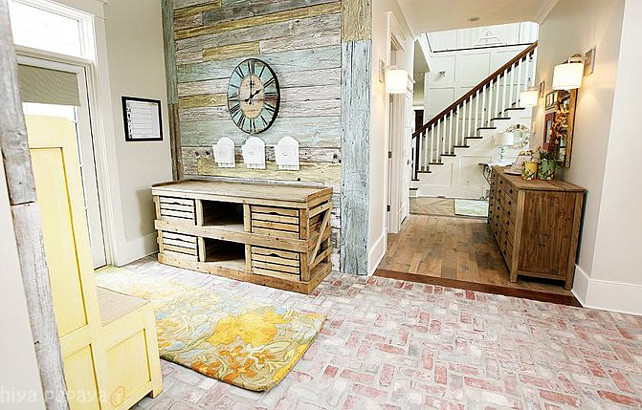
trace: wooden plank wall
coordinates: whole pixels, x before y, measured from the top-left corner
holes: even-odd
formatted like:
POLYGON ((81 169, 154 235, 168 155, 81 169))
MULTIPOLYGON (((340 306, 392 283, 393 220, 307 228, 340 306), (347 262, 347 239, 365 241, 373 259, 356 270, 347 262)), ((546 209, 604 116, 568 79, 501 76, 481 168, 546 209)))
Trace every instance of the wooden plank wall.
MULTIPOLYGON (((175 76, 178 102, 176 127, 180 135, 181 172, 184 177, 242 177, 250 180, 299 181, 333 186, 335 192, 333 218, 335 248, 339 249, 340 218, 342 111, 342 47, 341 26, 342 2, 334 0, 174 0, 172 13, 164 11, 165 16, 173 15, 173 39, 167 40, 174 43, 175 74, 168 68, 168 76, 175 76), (248 137, 230 121, 225 98, 230 74, 237 64, 247 57, 257 57, 267 62, 275 71, 281 87, 281 105, 277 119, 271 128, 258 136, 264 140, 267 146, 268 164, 266 170, 246 169, 237 154, 237 168, 218 168, 214 162, 212 146, 222 137, 230 137, 239 148, 248 137), (302 168, 298 171, 278 171, 274 162, 274 147, 283 136, 292 136, 300 142, 302 168)), ((339 255, 333 256, 334 268, 339 269, 339 255)))

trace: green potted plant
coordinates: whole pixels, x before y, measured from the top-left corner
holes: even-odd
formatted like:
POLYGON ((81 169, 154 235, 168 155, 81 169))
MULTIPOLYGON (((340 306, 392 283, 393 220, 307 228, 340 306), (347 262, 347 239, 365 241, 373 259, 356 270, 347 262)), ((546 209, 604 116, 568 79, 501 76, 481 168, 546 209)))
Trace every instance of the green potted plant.
POLYGON ((556 156, 553 152, 545 151, 547 150, 538 149, 539 157, 539 165, 537 173, 537 178, 541 180, 554 180, 555 174, 557 167, 556 156))

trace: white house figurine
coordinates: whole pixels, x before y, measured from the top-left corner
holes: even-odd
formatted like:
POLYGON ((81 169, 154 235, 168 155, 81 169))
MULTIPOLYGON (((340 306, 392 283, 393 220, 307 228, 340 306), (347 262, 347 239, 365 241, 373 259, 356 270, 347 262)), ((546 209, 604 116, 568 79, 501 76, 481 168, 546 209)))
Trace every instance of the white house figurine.
POLYGON ((235 160, 234 143, 231 139, 227 137, 222 137, 213 148, 214 156, 219 168, 228 168, 235 167, 235 160))
POLYGON ((242 147, 242 153, 245 165, 249 168, 262 169, 266 169, 265 158, 265 143, 260 138, 256 137, 250 137, 242 147))
POLYGON ((276 163, 279 169, 286 170, 299 170, 300 166, 299 161, 299 145, 298 141, 291 137, 283 137, 275 148, 276 163))

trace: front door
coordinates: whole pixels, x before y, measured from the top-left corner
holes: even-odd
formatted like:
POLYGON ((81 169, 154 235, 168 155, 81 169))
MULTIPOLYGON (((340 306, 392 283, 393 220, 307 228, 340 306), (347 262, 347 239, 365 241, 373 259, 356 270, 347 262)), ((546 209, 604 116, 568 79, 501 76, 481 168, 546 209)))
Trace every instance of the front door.
POLYGON ((50 102, 46 103, 40 102, 26 102, 22 104, 25 115, 31 115, 57 117, 63 117, 71 122, 79 150, 79 163, 82 181, 84 209, 86 213, 90 239, 93 263, 94 268, 105 266, 107 262, 103 224, 100 205, 96 163, 95 159, 85 69, 84 67, 49 61, 41 59, 23 56, 18 58, 20 66, 38 67, 47 70, 63 71, 74 75, 77 83, 79 105, 67 105, 50 102))

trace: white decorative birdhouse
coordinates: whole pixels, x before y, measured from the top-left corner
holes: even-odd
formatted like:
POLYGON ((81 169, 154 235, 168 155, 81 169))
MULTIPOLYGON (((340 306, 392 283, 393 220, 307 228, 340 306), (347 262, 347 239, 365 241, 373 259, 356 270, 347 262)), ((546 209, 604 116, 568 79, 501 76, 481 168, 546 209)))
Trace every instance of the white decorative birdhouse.
POLYGON ((299 145, 298 141, 291 137, 283 137, 275 148, 275 152, 276 162, 279 169, 288 170, 299 170, 300 167, 299 162, 299 145))
POLYGON ((228 168, 235 167, 235 160, 234 143, 231 139, 227 137, 222 137, 213 148, 214 156, 217 163, 218 167, 224 168, 228 168))
POLYGON ((245 165, 249 168, 262 169, 266 169, 265 160, 265 143, 260 138, 256 137, 250 137, 242 147, 242 153, 245 165))

